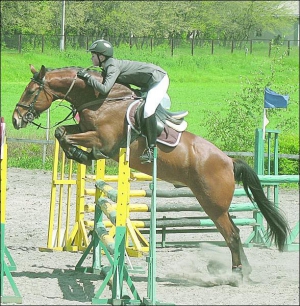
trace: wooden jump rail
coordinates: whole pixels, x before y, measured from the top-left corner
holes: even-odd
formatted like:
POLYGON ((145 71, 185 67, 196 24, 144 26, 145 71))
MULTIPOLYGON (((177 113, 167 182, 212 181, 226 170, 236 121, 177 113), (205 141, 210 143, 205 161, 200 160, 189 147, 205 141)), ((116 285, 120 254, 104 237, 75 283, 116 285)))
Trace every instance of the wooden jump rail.
MULTIPOLYGON (((86 187, 88 181, 94 181, 97 179, 103 179, 108 182, 118 182, 118 175, 105 175, 105 160, 97 160, 96 175, 86 175, 86 166, 76 163, 71 160, 67 159, 64 153, 60 148, 57 139, 55 142, 51 192, 49 211, 48 233, 46 246, 39 247, 39 251, 85 251, 90 242, 88 237, 90 228, 86 228, 86 213, 90 213, 86 207, 93 206, 93 213, 95 204, 90 205, 86 204, 85 196, 96 196, 96 188, 90 189, 86 187), (74 193, 75 195, 75 219, 73 223, 71 220, 72 203, 74 203, 74 193)), ((130 179, 133 181, 150 181, 153 177, 138 173, 130 172, 130 179)))
MULTIPOLYGON (((161 246, 166 246, 166 235, 173 233, 191 233, 208 232, 217 231, 214 229, 201 229, 200 226, 207 227, 213 227, 214 225, 212 221, 208 219, 204 219, 200 217, 192 217, 179 219, 169 218, 165 217, 157 220, 158 233, 162 235, 161 246), (174 227, 177 229, 168 229, 168 227, 174 227), (184 227, 190 227, 185 230, 184 227)), ((253 232, 250 236, 244 243, 247 246, 252 246, 251 242, 260 243, 270 246, 270 243, 264 240, 262 225, 262 217, 255 205, 251 203, 244 203, 240 204, 231 204, 228 212, 253 211, 253 218, 244 219, 236 218, 232 219, 237 226, 253 226, 253 232)), ((274 184, 287 183, 295 183, 299 182, 299 176, 295 175, 258 175, 263 186, 269 186, 274 184)), ((199 204, 185 205, 176 203, 172 204, 165 203, 162 205, 157 204, 157 212, 174 212, 191 211, 204 212, 199 204)), ((156 194, 158 198, 194 197, 193 193, 188 189, 184 188, 183 189, 167 190, 157 190, 156 194)), ((289 237, 285 247, 286 251, 297 249, 298 245, 294 243, 295 239, 299 233, 299 221, 293 229, 289 237)), ((113 201, 117 201, 117 191, 103 180, 99 180, 95 183, 98 188, 102 188, 106 190, 109 196, 113 201)), ((133 225, 138 228, 141 234, 149 234, 149 220, 132 220, 133 225)), ((129 212, 150 212, 150 204, 129 204, 129 212)), ((130 190, 130 197, 151 197, 151 190, 130 190)), ((234 191, 234 197, 245 196, 245 191, 241 188, 234 191)), ((106 206, 110 205, 110 214, 114 214, 115 205, 106 202, 106 206)), ((85 210, 94 211, 94 206, 85 205, 85 210)), ((93 227, 93 221, 85 221, 86 227, 93 227)), ((110 228, 113 224, 108 221, 105 226, 110 228)), ((177 242, 177 244, 184 244, 184 242, 177 242)), ((190 242, 186 242, 188 245, 190 242)))
MULTIPOLYGON (((213 222, 207 216, 168 218, 165 216, 162 218, 156 218, 157 233, 162 233, 162 240, 158 245, 162 246, 178 244, 194 244, 195 242, 189 241, 174 243, 166 243, 166 234, 175 233, 185 233, 208 232, 218 232, 213 222), (204 228, 209 227, 209 229, 204 228)), ((257 217, 259 213, 258 209, 251 203, 243 203, 239 204, 231 204, 230 208, 230 212, 253 211, 253 218, 233 218, 234 223, 239 226, 253 226, 253 232, 245 243, 245 245, 250 246, 250 241, 261 242, 265 242, 263 233, 261 229, 262 225, 257 217)), ((190 205, 177 203, 175 204, 157 203, 156 208, 156 212, 174 212, 191 211, 204 212, 202 208, 199 204, 190 205)), ((188 189, 178 189, 174 190, 156 190, 156 198, 169 198, 190 197, 194 197, 193 193, 188 189)), ((116 205, 109 203, 107 199, 100 198, 97 203, 105 213, 111 223, 106 223, 106 226, 113 226, 116 213, 116 205)), ((103 180, 97 180, 95 183, 97 189, 105 190, 106 194, 113 202, 117 202, 118 191, 103 180)), ((133 227, 139 230, 138 235, 145 234, 149 234, 150 223, 150 219, 137 219, 130 220, 133 227)), ((147 204, 129 204, 128 208, 130 212, 151 212, 151 205, 147 204)), ((151 190, 129 190, 130 197, 151 197, 151 190)), ((245 195, 244 189, 235 189, 235 196, 241 196, 245 195)), ((85 225, 89 227, 93 227, 93 221, 85 221, 85 225)), ((93 211, 93 206, 84 208, 93 211)), ((220 244, 225 244, 222 242, 216 242, 220 244)))
MULTIPOLYGON (((153 258, 149 255, 148 266, 148 296, 142 300, 137 292, 128 272, 134 272, 141 273, 140 269, 130 269, 125 265, 126 245, 129 235, 132 240, 138 240, 137 234, 133 231, 133 227, 129 218, 129 212, 128 208, 130 187, 129 178, 130 172, 129 163, 126 159, 126 150, 121 148, 120 153, 117 198, 111 191, 108 185, 104 184, 102 186, 96 185, 96 192, 98 199, 95 208, 94 221, 94 228, 91 242, 76 265, 75 269, 81 271, 95 273, 104 273, 105 278, 100 287, 96 292, 92 302, 94 304, 102 304, 123 305, 127 304, 142 305, 156 305, 155 288, 156 277, 154 272, 155 270, 153 258), (115 232, 114 239, 109 235, 103 222, 103 217, 104 213, 115 227, 115 232), (92 249, 93 255, 93 259, 91 267, 83 267, 82 265, 92 249), (100 298, 108 283, 111 287, 112 294, 111 298, 100 298), (102 251, 104 251, 110 265, 105 267, 101 264, 102 251), (108 197, 116 203, 116 209, 111 209, 106 197, 108 197), (128 292, 124 286, 126 281, 132 297, 129 296, 128 292)), ((151 247, 150 254, 156 253, 153 245, 152 238, 150 238, 151 247)), ((155 159, 153 168, 156 167, 156 159, 157 153, 155 148, 155 159)), ((153 223, 156 219, 155 218, 150 227, 151 231, 153 223)))
MULTIPOLYGON (((56 141, 54 162, 48 233, 47 247, 39 250, 79 251, 80 250, 84 251, 89 243, 89 233, 93 228, 93 222, 87 219, 89 213, 94 213, 95 209, 95 202, 90 204, 86 203, 86 196, 97 197, 95 188, 87 188, 87 182, 91 182, 95 184, 97 180, 102 180, 106 182, 117 182, 119 176, 105 174, 105 160, 97 160, 96 175, 87 175, 85 166, 77 164, 77 174, 73 174, 73 165, 71 160, 63 161, 66 159, 62 151, 62 157, 58 156, 59 149, 59 145, 56 141), (71 226, 70 217, 72 188, 75 189, 76 197, 76 209, 75 222, 71 226), (61 160, 61 172, 60 177, 58 174, 58 160, 61 160), (62 194, 68 194, 67 200, 62 199, 62 194), (65 173, 63 167, 67 167, 69 162, 69 167, 65 173), (54 215, 58 215, 55 226, 54 215), (62 191, 63 187, 68 190, 62 191), (64 208, 66 212, 63 213, 64 208)), ((274 188, 274 203, 277 208, 279 205, 278 196, 279 184, 286 183, 298 183, 300 178, 296 175, 278 175, 278 131, 267 131, 267 136, 268 154, 264 153, 262 135, 262 131, 258 129, 255 136, 255 169, 263 186, 267 188, 268 198, 270 198, 271 188, 274 188), (264 175, 264 160, 266 154, 268 162, 267 175, 264 175), (271 152, 271 139, 274 135, 274 153, 271 152), (271 156, 274 161, 274 165, 270 164, 271 156), (271 175, 271 166, 275 173, 271 175)), ((299 222, 293 229, 285 250, 290 250, 299 249, 299 244, 294 242, 299 233, 299 222)), ((153 177, 140 173, 130 172, 130 181, 151 181, 153 177)), ((178 197, 193 196, 190 190, 186 188, 172 190, 172 197, 178 197)), ((144 197, 150 195, 150 190, 130 190, 130 197, 144 197)), ((109 235, 114 236, 114 228, 109 220, 103 220, 104 225, 109 228, 109 235)), ((157 196, 160 197, 170 196, 167 191, 157 190, 157 196)), ((262 217, 257 214, 261 214, 253 210, 254 219, 258 219, 260 225, 263 222, 262 217)), ((259 242, 260 240, 259 226, 254 227, 255 236, 259 242)), ((159 228, 157 232, 163 232, 164 238, 169 231, 167 228, 159 228)), ((146 234, 146 227, 137 227, 141 234, 146 234)), ((240 189, 236 189, 235 196, 239 196, 237 193, 244 194, 244 190, 240 189)), ((138 207, 130 204, 130 212, 133 212, 138 207)), ((148 208, 143 206, 138 208, 146 212, 148 208)), ((197 203, 198 210, 201 211, 201 207, 197 203)), ((139 222, 136 226, 143 226, 139 222)), ((250 238, 244 243, 249 243, 250 238)), ((211 231, 214 229, 210 228, 207 230, 211 231)), ((233 209, 238 210, 238 206, 233 209)), ((194 230, 198 233, 198 228, 194 230)), ((176 210, 176 204, 173 208, 176 210)), ((159 204, 157 209, 160 210, 159 204)), ((180 228, 176 229, 180 232, 180 228)), ((252 209, 250 205, 249 210, 252 209)))

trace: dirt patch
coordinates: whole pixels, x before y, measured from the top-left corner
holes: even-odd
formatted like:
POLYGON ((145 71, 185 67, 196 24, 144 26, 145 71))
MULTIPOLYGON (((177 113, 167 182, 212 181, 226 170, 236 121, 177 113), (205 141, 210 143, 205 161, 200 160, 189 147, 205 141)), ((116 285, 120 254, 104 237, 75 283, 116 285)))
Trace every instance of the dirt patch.
MULTIPOLYGON (((170 247, 157 249, 157 274, 156 293, 158 301, 180 305, 299 305, 299 252, 279 252, 273 247, 268 249, 259 247, 244 248, 252 268, 251 280, 244 280, 243 284, 236 288, 230 283, 231 277, 231 260, 228 248, 200 242, 196 247, 170 247), (208 272, 208 265, 215 268, 208 272)), ((17 266, 17 271, 12 273, 19 290, 23 297, 23 305, 90 305, 95 293, 99 288, 103 280, 101 276, 77 272, 74 268, 83 253, 57 252, 50 253, 38 251, 38 247, 45 247, 47 239, 49 206, 51 191, 51 173, 43 171, 33 171, 13 168, 9 168, 7 181, 6 244, 17 266)), ((280 189, 279 196, 280 206, 286 214, 292 228, 299 220, 299 190, 290 190, 280 189)), ((191 240, 200 241, 223 240, 218 233, 191 233, 189 234, 173 234, 167 237, 168 241, 177 240, 191 240)), ((140 297, 147 297, 147 274, 133 274, 132 278, 140 297)), ((146 257, 131 258, 131 264, 147 270, 146 257)), ((252 229, 248 227, 240 227, 242 239, 247 239, 252 229)), ((183 203, 195 200, 184 198, 183 203)), ((110 297, 110 291, 105 296, 110 297)), ((91 265, 91 260, 86 262, 91 265)), ((148 184, 143 183, 143 187, 148 184)))

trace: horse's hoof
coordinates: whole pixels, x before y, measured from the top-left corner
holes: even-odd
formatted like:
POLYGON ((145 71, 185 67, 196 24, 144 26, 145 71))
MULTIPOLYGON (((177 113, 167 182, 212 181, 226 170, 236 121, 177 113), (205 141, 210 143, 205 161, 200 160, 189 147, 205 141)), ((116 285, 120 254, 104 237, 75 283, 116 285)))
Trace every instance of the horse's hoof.
POLYGON ((75 147, 71 147, 69 150, 68 154, 70 158, 76 161, 81 164, 83 164, 87 166, 91 166, 92 164, 92 160, 88 157, 90 156, 88 152, 86 152, 79 148, 75 147))
POLYGON ((238 287, 242 282, 243 284, 243 276, 242 267, 240 266, 238 267, 233 267, 232 270, 232 275, 230 279, 229 278, 229 283, 231 286, 238 287))

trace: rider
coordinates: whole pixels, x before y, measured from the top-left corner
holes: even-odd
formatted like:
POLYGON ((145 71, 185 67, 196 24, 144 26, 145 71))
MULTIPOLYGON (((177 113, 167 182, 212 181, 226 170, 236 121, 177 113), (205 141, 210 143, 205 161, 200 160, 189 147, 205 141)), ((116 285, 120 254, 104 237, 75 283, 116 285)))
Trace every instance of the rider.
POLYGON ((101 39, 93 42, 87 51, 91 51, 93 64, 102 68, 103 82, 101 83, 88 73, 87 70, 82 70, 77 73, 78 77, 84 80, 103 95, 107 95, 113 86, 115 82, 129 85, 131 84, 144 89, 148 91, 144 109, 144 114, 146 129, 147 148, 140 157, 141 163, 151 163, 153 160, 153 150, 156 145, 157 131, 157 122, 154 114, 157 107, 162 100, 167 91, 169 84, 169 78, 166 71, 165 71, 160 67, 150 63, 126 60, 119 60, 113 57, 113 47, 111 43, 105 40, 101 39))

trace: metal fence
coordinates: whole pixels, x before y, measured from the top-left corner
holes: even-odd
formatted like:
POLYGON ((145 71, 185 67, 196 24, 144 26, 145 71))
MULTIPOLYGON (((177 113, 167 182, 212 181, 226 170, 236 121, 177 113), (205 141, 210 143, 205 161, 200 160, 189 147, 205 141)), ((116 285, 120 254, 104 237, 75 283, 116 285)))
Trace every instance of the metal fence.
MULTIPOLYGON (((42 159, 43 167, 45 164, 46 157, 47 151, 47 146, 52 145, 50 146, 54 146, 54 140, 46 139, 45 140, 41 139, 34 139, 14 138, 7 138, 7 143, 17 143, 38 144, 42 146, 43 146, 42 159)), ((249 157, 253 158, 255 153, 251 152, 234 152, 224 151, 224 153, 231 157, 249 157)), ((293 154, 278 154, 279 159, 280 158, 285 158, 293 160, 299 160, 299 155, 293 154)), ((265 152, 265 157, 267 157, 267 155, 265 152)))
MULTIPOLYGON (((185 39, 177 38, 164 38, 142 37, 104 37, 108 40, 117 48, 121 46, 125 46, 131 49, 133 48, 150 51, 163 48, 170 51, 170 53, 173 57, 175 50, 181 49, 189 55, 195 55, 199 50, 208 52, 213 55, 218 48, 232 53, 238 50, 251 54, 254 52, 262 51, 270 56, 273 47, 279 46, 286 46, 288 56, 294 47, 299 48, 299 40, 281 40, 275 38, 271 40, 265 39, 239 40, 202 39, 197 37, 185 39)), ((30 51, 46 52, 47 50, 60 49, 61 35, 19 34, 11 34, 9 35, 1 34, 1 50, 8 50, 20 53, 30 51)), ((64 50, 73 49, 87 49, 93 41, 99 39, 99 37, 71 35, 64 35, 64 50)))

